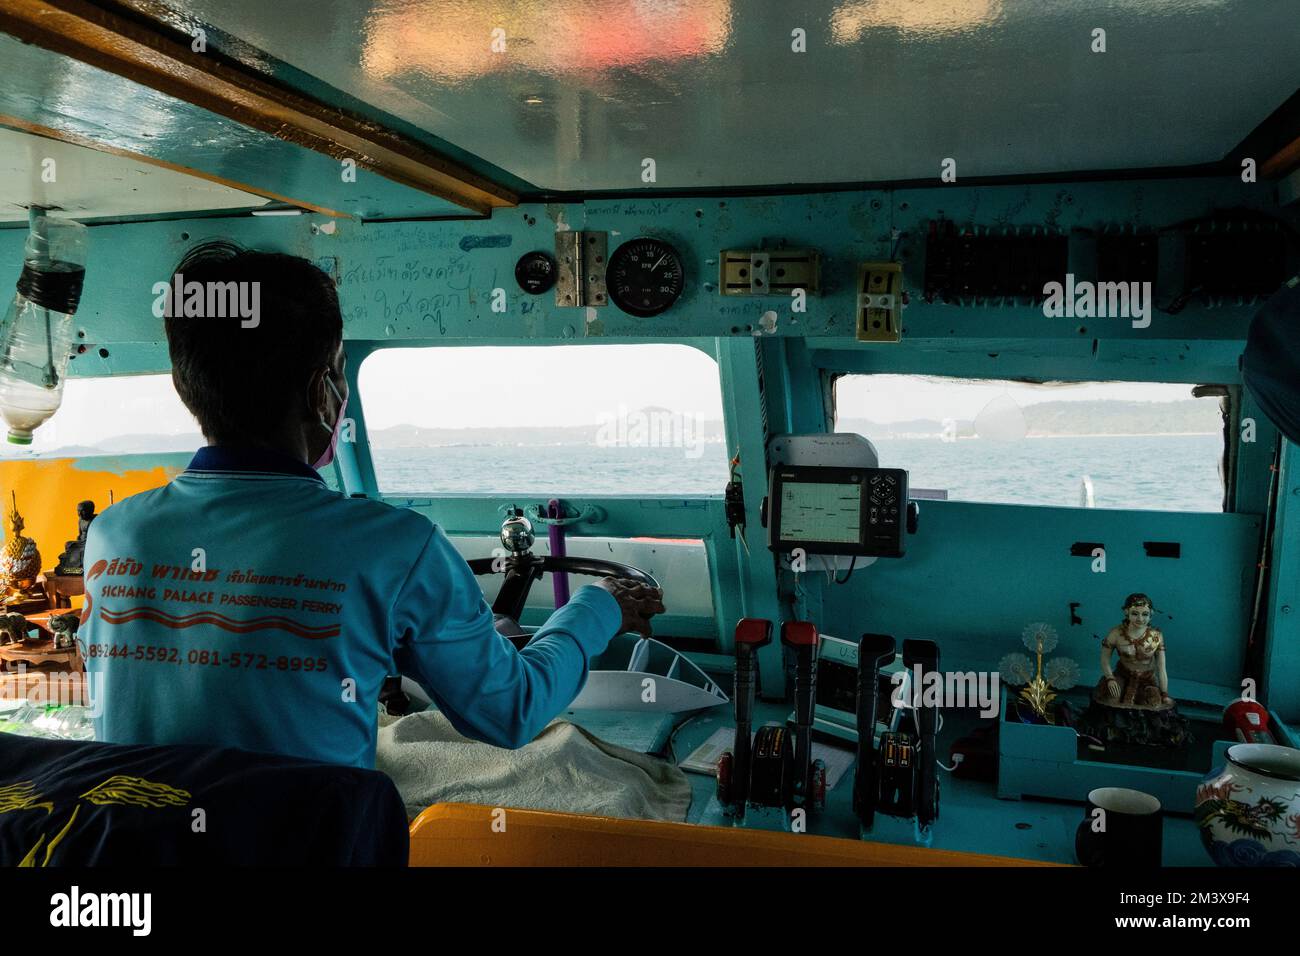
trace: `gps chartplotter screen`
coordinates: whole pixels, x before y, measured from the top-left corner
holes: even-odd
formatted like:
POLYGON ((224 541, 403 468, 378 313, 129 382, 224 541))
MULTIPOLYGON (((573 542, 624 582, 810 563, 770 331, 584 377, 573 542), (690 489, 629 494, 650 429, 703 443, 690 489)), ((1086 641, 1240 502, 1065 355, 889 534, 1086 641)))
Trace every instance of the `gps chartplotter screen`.
POLYGON ((861 540, 862 489, 860 483, 795 482, 782 484, 780 536, 782 540, 793 540, 855 544, 861 540))
POLYGON ((769 548, 781 554, 793 554, 797 549, 809 554, 902 557, 908 503, 907 472, 900 469, 789 465, 780 465, 771 470, 768 503, 769 548))

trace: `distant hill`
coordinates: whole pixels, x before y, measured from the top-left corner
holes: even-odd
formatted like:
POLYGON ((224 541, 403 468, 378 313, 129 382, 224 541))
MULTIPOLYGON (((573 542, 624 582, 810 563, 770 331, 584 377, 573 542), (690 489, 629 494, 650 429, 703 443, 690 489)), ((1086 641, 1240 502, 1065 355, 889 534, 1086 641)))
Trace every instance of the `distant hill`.
POLYGON ((4 451, 15 453, 1 457, 27 457, 30 452, 41 458, 71 458, 137 454, 141 453, 158 454, 181 452, 193 452, 207 443, 201 434, 197 432, 179 435, 135 434, 107 438, 94 445, 83 444, 63 446, 52 449, 17 449, 13 446, 1 446, 4 451))
MULTIPOLYGON (((370 431, 370 443, 376 450, 460 446, 590 446, 605 442, 613 444, 645 444, 646 430, 659 430, 661 444, 672 444, 674 434, 692 442, 714 443, 724 440, 721 420, 683 420, 660 409, 643 409, 614 424, 510 428, 424 428, 407 424, 370 431)), ((1104 401, 1050 401, 1023 407, 1028 436, 1204 434, 1221 434, 1222 422, 1216 402, 1190 399, 1170 402, 1104 401)), ((74 457, 194 451, 206 441, 197 433, 176 435, 136 434, 107 438, 93 446, 77 445, 37 453, 42 457, 74 457)), ((856 432, 875 439, 940 436, 945 428, 941 421, 926 419, 881 423, 865 418, 846 417, 840 419, 837 430, 856 432)), ((960 419, 955 425, 958 437, 975 436, 974 423, 960 419)))
MULTIPOLYGON (((1169 402, 1106 401, 1043 402, 1023 407, 1028 436, 1188 434, 1219 434, 1223 427, 1216 403, 1191 399, 1169 402)), ((602 437, 602 426, 594 425, 523 428, 427 428, 405 425, 371 431, 371 445, 378 449, 454 446, 494 446, 595 445, 602 437)), ((944 428, 943 422, 927 418, 883 424, 866 418, 841 418, 837 429, 841 431, 853 431, 875 438, 941 435, 944 428)), ((722 441, 721 421, 691 421, 699 441, 722 441)), ((647 422, 638 424, 633 414, 623 426, 625 439, 634 444, 636 427, 653 427, 647 422)), ((956 422, 959 437, 975 435, 974 423, 965 420, 956 422)), ((667 415, 654 428, 682 427, 680 421, 667 415)), ((612 433, 605 427, 603 438, 608 440, 612 433)))
POLYGON ((665 413, 652 417, 657 410, 647 409, 643 418, 634 413, 622 422, 609 425, 550 426, 521 428, 425 428, 409 425, 372 430, 370 434, 371 447, 378 449, 388 449, 416 447, 477 446, 588 446, 602 443, 635 444, 644 442, 638 435, 653 434, 655 430, 667 440, 675 435, 698 442, 721 442, 723 435, 722 422, 715 420, 684 420, 665 413))
POLYGON ((1048 402, 1028 406, 1025 411, 1031 435, 1110 434, 1220 434, 1223 429, 1222 413, 1217 402, 1203 399, 1185 399, 1171 402, 1048 402), (1090 406, 1085 410, 1077 409, 1080 404, 1090 406))
MULTIPOLYGON (((1195 398, 1170 402, 1108 401, 1053 401, 1027 405, 1022 408, 1029 437, 1101 435, 1221 434, 1223 423, 1217 403, 1195 398)), ((939 435, 945 430, 942 422, 928 419, 918 419, 884 424, 863 418, 841 418, 836 430, 854 432, 875 438, 939 435)), ((977 434, 971 420, 957 420, 956 433, 960 438, 977 434)))
POLYGON ((206 440, 197 432, 174 435, 158 435, 136 434, 115 437, 106 439, 97 445, 101 454, 129 454, 141 452, 161 453, 165 452, 194 451, 206 444, 206 440))

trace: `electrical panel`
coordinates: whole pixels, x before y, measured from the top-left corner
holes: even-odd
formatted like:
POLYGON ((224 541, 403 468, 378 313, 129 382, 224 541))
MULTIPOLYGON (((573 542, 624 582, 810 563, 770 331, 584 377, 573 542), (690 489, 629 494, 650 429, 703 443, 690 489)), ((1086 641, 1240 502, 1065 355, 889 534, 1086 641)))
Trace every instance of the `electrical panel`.
POLYGON ((1048 282, 1061 282, 1068 270, 1068 238, 1040 227, 1002 228, 970 227, 959 231, 952 220, 931 221, 927 237, 924 288, 925 301, 960 302, 972 300, 1009 299, 1042 300, 1045 296, 1043 289, 1048 282))
POLYGON ((1236 220, 1225 217, 1194 224, 1183 230, 1185 265, 1182 294, 1212 303, 1227 299, 1249 299, 1273 294, 1287 277, 1287 234, 1275 219, 1236 220))
POLYGON ((1154 286, 1158 278, 1159 260, 1159 237, 1153 232, 1113 231, 1103 231, 1096 239, 1096 279, 1101 282, 1151 282, 1154 286))

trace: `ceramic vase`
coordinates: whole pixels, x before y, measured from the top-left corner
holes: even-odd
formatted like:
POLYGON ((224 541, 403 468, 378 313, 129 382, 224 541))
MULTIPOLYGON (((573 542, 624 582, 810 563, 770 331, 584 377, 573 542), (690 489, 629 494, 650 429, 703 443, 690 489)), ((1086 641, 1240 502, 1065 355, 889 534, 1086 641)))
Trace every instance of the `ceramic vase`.
POLYGON ((1217 866, 1300 866, 1300 750, 1269 744, 1238 744, 1228 748, 1224 765, 1211 771, 1197 788, 1194 813, 1204 845, 1217 866))

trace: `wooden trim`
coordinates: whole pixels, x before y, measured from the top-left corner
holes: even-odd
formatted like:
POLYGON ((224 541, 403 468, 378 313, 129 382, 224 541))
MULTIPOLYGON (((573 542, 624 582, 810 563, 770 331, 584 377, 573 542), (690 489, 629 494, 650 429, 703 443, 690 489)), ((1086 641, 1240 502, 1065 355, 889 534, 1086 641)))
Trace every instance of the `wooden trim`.
POLYGON ((1056 865, 997 856, 764 830, 623 819, 544 811, 512 809, 504 810, 509 839, 503 838, 495 828, 494 807, 446 802, 428 807, 410 825, 410 866, 950 866, 975 867, 1056 865))
POLYGON ((1300 167, 1300 135, 1263 162, 1260 172, 1263 177, 1268 179, 1279 178, 1300 167))
MULTIPOLYGON (((333 217, 348 217, 347 213, 310 203, 263 189, 252 185, 231 180, 202 171, 130 151, 110 146, 80 135, 35 124, 17 117, 0 114, 0 126, 121 157, 196 178, 219 185, 251 194, 277 202, 296 206, 308 211, 333 217)), ((231 213, 237 212, 237 208, 231 208, 231 213)))
POLYGON ((143 24, 79 0, 7 0, 0 8, 0 30, 22 40, 112 73, 266 133, 339 159, 353 158, 358 165, 391 180, 447 200, 479 214, 518 203, 516 194, 475 174, 446 157, 389 130, 272 83, 246 69, 191 50, 189 44, 180 42, 172 30, 157 24, 143 24))

